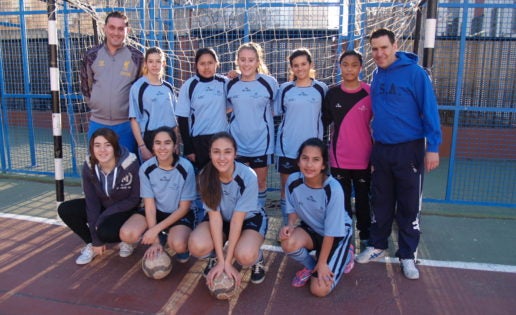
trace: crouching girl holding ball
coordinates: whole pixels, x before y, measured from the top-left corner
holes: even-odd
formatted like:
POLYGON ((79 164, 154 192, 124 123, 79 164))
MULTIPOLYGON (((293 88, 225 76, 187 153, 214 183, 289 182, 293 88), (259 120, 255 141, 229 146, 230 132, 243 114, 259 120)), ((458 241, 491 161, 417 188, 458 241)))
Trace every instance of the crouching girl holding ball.
POLYGON ((194 227, 195 221, 195 214, 190 208, 192 200, 196 198, 195 175, 192 164, 186 159, 177 155, 176 150, 177 140, 175 131, 169 127, 164 126, 154 130, 152 138, 152 147, 154 156, 147 160, 140 168, 139 172, 141 183, 140 192, 145 207, 136 213, 125 223, 120 232, 121 238, 127 242, 134 243, 141 239, 141 243, 150 246, 145 253, 145 258, 152 259, 163 251, 163 247, 160 241, 160 235, 167 235, 167 244, 176 254, 175 258, 178 262, 183 263, 189 261, 189 254, 187 246, 189 236, 194 227))
POLYGON ((343 274, 350 272, 353 267, 353 247, 350 243, 352 235, 352 221, 344 208, 344 195, 339 182, 328 174, 328 153, 327 148, 319 138, 312 138, 304 141, 298 152, 297 161, 300 171, 290 175, 286 184, 286 212, 288 216, 288 224, 281 229, 279 237, 283 251, 290 257, 304 266, 302 270, 298 271, 292 281, 292 287, 303 287, 311 278, 310 289, 311 293, 320 297, 328 295, 336 286, 343 274), (317 251, 315 259, 309 253, 313 250, 317 251), (300 225, 295 225, 300 218, 300 225))
POLYGON ((258 194, 258 181, 256 173, 249 167, 235 160, 236 156, 236 143, 233 137, 224 131, 214 135, 211 140, 209 149, 211 161, 205 166, 199 176, 199 191, 207 213, 203 220, 192 233, 189 240, 189 249, 193 256, 210 259, 204 271, 209 286, 217 276, 224 272, 235 280, 237 288, 240 284, 241 276, 233 264, 234 260, 243 267, 251 266, 251 283, 262 283, 265 277, 263 254, 261 249, 267 229, 268 220, 263 208, 259 207, 258 194), (227 246, 224 252, 224 245, 227 239, 227 246))

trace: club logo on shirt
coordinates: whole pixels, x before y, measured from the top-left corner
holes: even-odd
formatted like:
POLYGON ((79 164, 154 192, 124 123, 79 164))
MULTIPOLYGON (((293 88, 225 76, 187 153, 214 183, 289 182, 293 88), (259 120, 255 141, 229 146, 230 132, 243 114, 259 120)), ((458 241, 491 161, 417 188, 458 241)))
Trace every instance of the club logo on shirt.
POLYGON ((395 84, 391 84, 390 88, 389 86, 388 88, 385 83, 381 83, 379 86, 379 87, 378 91, 380 95, 387 95, 385 94, 393 95, 397 95, 397 92, 395 84))
POLYGON ((100 67, 105 67, 105 60, 101 59, 100 61, 99 59, 97 65, 100 67))
POLYGON ((120 189, 131 189, 131 185, 133 180, 133 177, 132 173, 129 173, 121 179, 120 184, 120 189))
POLYGON ((315 198, 311 195, 307 197, 306 200, 314 203, 316 202, 315 198))
POLYGON ((130 61, 126 60, 128 61, 124 61, 123 66, 123 68, 121 72, 120 70, 120 75, 129 77, 131 76, 131 72, 129 71, 130 61))
POLYGON ((342 105, 340 103, 336 103, 335 108, 342 108, 342 105))
POLYGON ((363 112, 368 111, 368 110, 367 106, 363 105, 361 105, 358 109, 358 110, 363 112))

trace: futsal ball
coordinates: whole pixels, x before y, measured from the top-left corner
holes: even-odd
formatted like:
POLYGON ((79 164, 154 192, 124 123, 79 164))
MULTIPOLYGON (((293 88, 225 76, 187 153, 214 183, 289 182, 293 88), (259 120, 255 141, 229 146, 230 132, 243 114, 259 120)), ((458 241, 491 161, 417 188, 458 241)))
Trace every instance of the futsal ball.
POLYGON ((172 268, 172 264, 170 256, 165 252, 163 251, 152 259, 144 258, 142 260, 142 269, 146 276, 153 279, 161 279, 167 276, 171 272, 172 268))
POLYGON ((211 294, 216 298, 220 300, 226 300, 230 298, 234 295, 235 291, 235 280, 224 272, 223 272, 213 279, 213 285, 208 285, 208 288, 211 294))

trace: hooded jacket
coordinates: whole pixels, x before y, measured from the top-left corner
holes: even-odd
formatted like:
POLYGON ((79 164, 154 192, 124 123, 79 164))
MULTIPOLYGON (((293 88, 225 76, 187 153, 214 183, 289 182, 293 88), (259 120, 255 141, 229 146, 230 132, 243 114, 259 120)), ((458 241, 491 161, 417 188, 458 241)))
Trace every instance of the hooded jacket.
POLYGON ((438 152, 438 148, 441 142, 441 130, 436 98, 429 77, 422 67, 417 64, 418 60, 417 55, 406 52, 396 52, 397 60, 385 69, 378 67, 373 73, 373 78, 371 85, 372 106, 373 110, 372 133, 375 141, 386 144, 396 144, 426 138, 428 152, 438 152))
POLYGON ((98 165, 92 166, 87 158, 83 166, 82 175, 82 181, 86 204, 86 208, 88 223, 94 246, 99 246, 103 244, 96 232, 99 225, 109 216, 114 214, 134 210, 140 203, 140 197, 139 164, 138 159, 135 154, 129 152, 126 148, 122 147, 121 155, 114 169, 107 176, 102 173, 98 165))

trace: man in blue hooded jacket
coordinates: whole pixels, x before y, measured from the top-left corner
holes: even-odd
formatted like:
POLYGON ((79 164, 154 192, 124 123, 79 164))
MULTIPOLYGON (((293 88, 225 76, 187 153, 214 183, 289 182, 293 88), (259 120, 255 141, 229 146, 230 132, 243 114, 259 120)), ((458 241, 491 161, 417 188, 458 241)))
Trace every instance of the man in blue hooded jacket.
POLYGON ((411 53, 398 51, 394 33, 386 29, 380 29, 373 32, 370 37, 370 42, 373 58, 377 66, 373 74, 371 89, 373 116, 372 127, 374 143, 371 156, 372 174, 372 223, 370 233, 369 245, 355 260, 360 263, 366 263, 384 257, 394 218, 398 226, 398 250, 395 255, 399 258, 403 274, 409 279, 419 279, 419 272, 415 265, 415 254, 420 238, 419 218, 421 207, 424 170, 430 171, 439 166, 438 148, 441 142, 441 131, 436 99, 429 76, 417 62, 417 56, 411 53))

